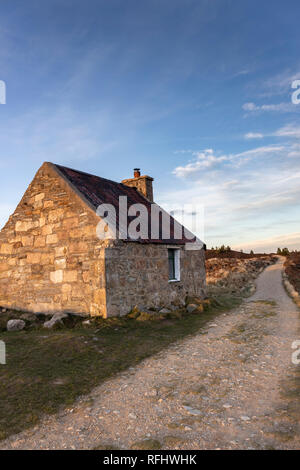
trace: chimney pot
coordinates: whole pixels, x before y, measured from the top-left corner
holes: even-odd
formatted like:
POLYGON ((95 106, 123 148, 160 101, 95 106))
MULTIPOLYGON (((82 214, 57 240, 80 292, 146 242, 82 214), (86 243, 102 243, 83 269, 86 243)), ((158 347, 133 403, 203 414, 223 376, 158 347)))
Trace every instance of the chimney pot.
POLYGON ((139 178, 141 175, 140 170, 139 168, 135 168, 134 171, 134 178, 139 178))

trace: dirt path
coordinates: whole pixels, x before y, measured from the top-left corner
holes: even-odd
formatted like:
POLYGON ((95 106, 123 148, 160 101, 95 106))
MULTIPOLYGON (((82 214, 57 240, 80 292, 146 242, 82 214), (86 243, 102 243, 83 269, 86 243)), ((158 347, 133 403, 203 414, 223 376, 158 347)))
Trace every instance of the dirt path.
POLYGON ((98 446, 122 448, 139 447, 137 442, 149 439, 159 441, 163 449, 179 449, 293 449, 300 448, 299 367, 291 363, 291 343, 299 338, 299 311, 284 291, 281 282, 282 258, 277 264, 269 267, 258 277, 256 294, 237 309, 221 316, 209 324, 204 331, 177 344, 160 354, 146 360, 137 367, 112 379, 94 390, 92 394, 79 401, 73 409, 64 410, 61 414, 46 419, 34 429, 24 432, 1 443, 0 448, 17 449, 92 449, 98 446))

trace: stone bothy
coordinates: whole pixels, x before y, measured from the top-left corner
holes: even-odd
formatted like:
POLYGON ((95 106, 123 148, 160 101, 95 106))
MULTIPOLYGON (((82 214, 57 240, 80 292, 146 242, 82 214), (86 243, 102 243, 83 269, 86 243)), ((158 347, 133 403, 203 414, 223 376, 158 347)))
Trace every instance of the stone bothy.
MULTIPOLYGON (((101 204, 110 204, 116 211, 117 234, 121 233, 119 207, 120 196, 127 196, 128 208, 133 204, 144 205, 149 218, 154 206, 160 209, 153 201, 152 178, 140 175, 139 169, 135 170, 134 178, 119 183, 50 163, 45 162, 38 171, 19 204, 0 233, 0 303, 2 307, 25 311, 48 313, 57 312, 75 313, 104 317, 124 315, 137 305, 148 309, 182 305, 187 295, 203 297, 205 290, 205 247, 201 242, 175 236, 175 220, 170 216, 171 225, 169 237, 164 238, 160 222, 155 236, 149 227, 148 236, 134 238, 128 235, 116 237, 100 238, 98 232, 99 222, 104 222, 97 210, 101 204)), ((128 225, 132 218, 128 217, 128 225)))

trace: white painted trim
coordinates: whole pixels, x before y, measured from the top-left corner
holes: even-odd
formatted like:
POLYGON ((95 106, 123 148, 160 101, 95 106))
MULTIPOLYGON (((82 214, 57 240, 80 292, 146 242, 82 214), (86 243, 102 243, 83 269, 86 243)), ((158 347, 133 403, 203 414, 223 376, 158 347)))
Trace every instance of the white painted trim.
POLYGON ((181 278, 180 265, 181 248, 169 248, 167 249, 171 249, 174 251, 174 255, 175 273, 175 278, 173 279, 169 279, 169 282, 179 282, 181 278))
POLYGON ((180 281, 180 256, 181 250, 179 249, 175 249, 175 280, 180 281))

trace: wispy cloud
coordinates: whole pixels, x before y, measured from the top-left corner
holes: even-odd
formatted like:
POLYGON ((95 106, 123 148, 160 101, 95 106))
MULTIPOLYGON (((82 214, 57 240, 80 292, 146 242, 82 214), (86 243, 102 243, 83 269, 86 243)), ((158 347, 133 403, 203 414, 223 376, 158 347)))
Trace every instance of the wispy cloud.
POLYGON ((274 132, 270 133, 254 132, 249 132, 244 135, 245 140, 257 139, 261 139, 265 137, 285 137, 293 139, 300 139, 300 126, 295 124, 287 124, 287 125, 280 128, 274 132))
POLYGON ((262 158, 269 155, 276 155, 283 152, 286 148, 283 146, 270 145, 268 146, 262 146, 242 152, 234 154, 223 154, 217 155, 212 148, 201 151, 193 151, 194 160, 183 166, 176 167, 173 171, 174 175, 180 178, 187 179, 191 177, 193 180, 197 176, 201 176, 204 171, 209 171, 222 168, 225 164, 232 168, 236 168, 246 163, 251 159, 259 157, 262 158))
POLYGON ((283 127, 278 130, 273 134, 274 136, 283 137, 288 137, 300 139, 300 126, 299 126, 292 124, 290 124, 283 127))
POLYGON ((218 166, 222 163, 227 161, 232 157, 224 155, 218 156, 214 155, 213 149, 207 149, 199 152, 192 152, 196 157, 193 161, 189 163, 184 166, 179 166, 173 170, 173 174, 181 178, 186 178, 190 176, 200 172, 205 169, 210 169, 218 166))
POLYGON ((246 134, 245 133, 245 138, 250 140, 251 139, 261 139, 265 136, 261 133, 258 133, 250 132, 246 134))
POLYGON ((282 248, 285 247, 293 247, 299 250, 300 248, 300 232, 296 232, 294 233, 290 233, 278 236, 266 238, 266 239, 255 240, 245 243, 235 245, 233 248, 237 250, 243 249, 244 250, 249 250, 253 249, 257 252, 269 252, 271 251, 276 252, 278 247, 282 248))

